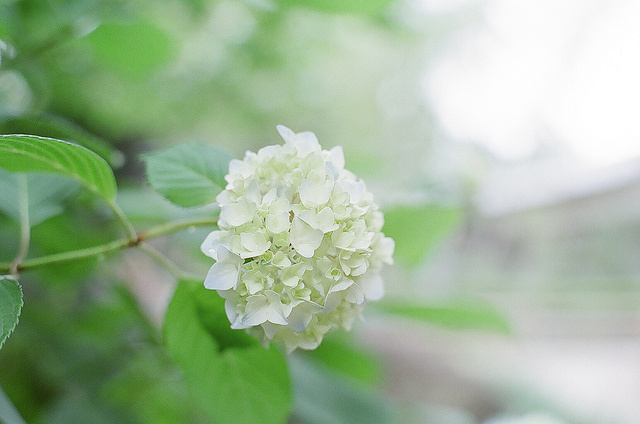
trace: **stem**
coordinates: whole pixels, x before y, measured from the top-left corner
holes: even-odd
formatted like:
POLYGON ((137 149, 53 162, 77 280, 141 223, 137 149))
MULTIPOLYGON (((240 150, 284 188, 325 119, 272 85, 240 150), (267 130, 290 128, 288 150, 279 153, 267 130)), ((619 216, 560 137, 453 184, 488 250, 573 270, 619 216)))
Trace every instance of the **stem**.
POLYGON ((181 280, 194 279, 198 278, 184 271, 176 264, 163 254, 148 243, 142 243, 139 245, 140 249, 141 249, 160 264, 164 266, 176 279, 181 280))
POLYGON ((18 183, 18 202, 20 221, 20 247, 15 259, 11 262, 9 270, 13 276, 17 278, 18 274, 18 268, 20 264, 25 258, 28 252, 30 241, 30 224, 28 203, 28 182, 26 174, 21 173, 17 175, 18 183))
POLYGON ((133 226, 129 220, 119 206, 112 200, 107 202, 109 207, 113 212, 121 223, 122 223, 126 230, 130 240, 132 241, 137 240, 138 236, 133 226))
MULTIPOLYGON (((217 224, 217 218, 199 218, 190 220, 175 221, 149 228, 135 237, 135 239, 127 238, 118 239, 108 243, 92 247, 54 254, 37 258, 29 259, 23 261, 15 266, 15 272, 31 269, 63 262, 93 257, 113 251, 132 247, 139 246, 143 241, 177 232, 191 227, 204 226, 213 226, 217 224)), ((0 274, 11 271, 12 263, 0 263, 0 274)))

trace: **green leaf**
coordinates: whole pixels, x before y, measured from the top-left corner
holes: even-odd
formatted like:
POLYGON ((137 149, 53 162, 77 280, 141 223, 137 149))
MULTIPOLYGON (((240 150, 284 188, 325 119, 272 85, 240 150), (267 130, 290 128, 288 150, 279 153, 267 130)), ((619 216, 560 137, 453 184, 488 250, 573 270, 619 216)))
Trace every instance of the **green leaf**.
POLYGON ((460 223, 462 216, 461 210, 457 208, 449 208, 433 205, 401 205, 385 211, 385 223, 383 232, 388 236, 394 239, 396 244, 394 257, 405 264, 412 266, 419 264, 430 250, 460 223))
POLYGON ((123 165, 124 158, 121 152, 115 149, 104 140, 90 133, 81 127, 61 117, 44 114, 37 115, 24 115, 16 117, 11 117, 0 122, 0 134, 28 134, 70 141, 76 143, 85 147, 96 153, 107 161, 112 167, 117 168, 123 165))
POLYGON ((508 319, 499 311, 489 304, 477 302, 453 301, 448 303, 432 304, 420 304, 413 302, 383 300, 372 304, 372 307, 389 314, 458 330, 477 330, 490 331, 505 334, 511 334, 511 329, 508 319))
POLYGON ((307 424, 386 424, 395 422, 394 418, 395 412, 390 403, 372 390, 340 377, 329 369, 302 357, 296 356, 290 356, 291 374, 294 382, 295 404, 294 410, 295 422, 307 424))
POLYGON ((343 0, 339 1, 331 0, 276 0, 277 3, 283 7, 304 7, 320 11, 325 13, 340 14, 349 14, 362 15, 372 17, 378 17, 383 15, 387 11, 393 0, 369 0, 365 1, 359 0, 343 0))
MULTIPOLYGON (((26 173, 27 183, 28 209, 30 226, 34 226, 63 211, 63 202, 77 192, 79 186, 77 182, 61 176, 41 173, 26 173)), ((20 174, 12 173, 0 168, 0 202, 0 209, 17 222, 20 222, 19 197, 19 186, 18 178, 20 174)))
POLYGON ((289 414, 292 400, 286 360, 281 351, 272 345, 268 350, 243 331, 231 330, 224 312, 224 302, 216 292, 204 289, 202 282, 181 281, 169 305, 165 319, 164 330, 165 342, 177 365, 182 369, 188 387, 194 399, 213 421, 221 423, 249 424, 258 423, 272 424, 285 422, 289 414))
POLYGON ((23 299, 21 287, 16 280, 5 277, 0 277, 0 349, 7 338, 11 333, 17 324, 19 319, 20 312, 23 305, 23 299))
POLYGON ((356 347, 347 333, 341 332, 334 332, 326 336, 323 341, 315 350, 304 352, 304 355, 319 361, 329 368, 364 384, 370 385, 374 385, 381 382, 382 366, 379 360, 370 353, 356 347))
POLYGON ((130 24, 111 23, 107 22, 102 24, 85 37, 98 60, 119 74, 131 77, 145 77, 167 63, 173 58, 175 49, 171 38, 162 30, 148 22, 141 22, 130 24))
POLYGON ((74 179, 96 194, 102 197, 109 202, 115 198, 117 188, 114 176, 111 169, 105 160, 93 152, 81 146, 60 140, 28 135, 0 135, 0 167, 13 172, 47 172, 59 174, 74 179))
POLYGON ((228 170, 229 162, 233 157, 227 152, 203 143, 189 143, 176 146, 163 151, 143 155, 141 159, 145 160, 147 176, 150 184, 160 194, 179 206, 188 207, 205 205, 214 202, 216 196, 226 185, 224 178, 228 170))
POLYGON ((6 424, 25 424, 25 422, 9 399, 0 387, 0 422, 6 424))

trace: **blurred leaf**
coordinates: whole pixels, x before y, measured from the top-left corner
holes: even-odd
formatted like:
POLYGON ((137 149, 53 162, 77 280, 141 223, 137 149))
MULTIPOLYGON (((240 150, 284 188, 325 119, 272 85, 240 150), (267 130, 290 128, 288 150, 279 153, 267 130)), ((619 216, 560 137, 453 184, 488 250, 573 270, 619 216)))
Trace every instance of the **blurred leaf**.
POLYGON ((364 384, 370 385, 374 385, 380 382, 381 378, 381 364, 373 355, 354 346, 352 339, 344 332, 334 333, 328 335, 315 350, 305 352, 303 354, 321 362, 326 366, 334 370, 352 378, 364 384))
POLYGON ((372 307, 389 314, 438 325, 458 330, 481 330, 507 334, 511 332, 509 321, 502 313, 492 306, 484 303, 455 301, 447 304, 418 304, 414 302, 390 301, 383 300, 372 304, 372 307))
POLYGON ((79 144, 91 150, 96 153, 108 162, 112 167, 116 168, 121 166, 123 162, 123 157, 121 153, 110 145, 104 140, 88 132, 79 126, 63 118, 51 115, 47 115, 41 114, 15 117, 0 121, 0 133, 5 134, 31 134, 43 137, 48 137, 57 139, 66 140, 79 144))
MULTIPOLYGON (((141 351, 152 349, 162 352, 157 329, 151 326, 128 290, 104 276, 69 286, 50 285, 48 280, 33 281, 27 294, 28 307, 23 308, 18 329, 0 352, 0 383, 28 423, 95 423, 99 422, 122 423, 141 423, 133 418, 138 416, 135 405, 118 403, 109 398, 105 390, 107 384, 138 358, 142 360, 141 351)), ((151 403, 159 401, 148 392, 145 401, 151 403)), ((176 376, 176 368, 172 367, 171 375, 176 376)), ((25 277, 31 278, 34 274, 29 272, 25 277)))
POLYGON ((217 319, 224 316, 224 301, 214 292, 205 289, 201 282, 181 281, 169 305, 165 319, 164 330, 165 342, 177 365, 183 370, 186 382, 193 397, 202 409, 216 422, 241 424, 260 423, 284 423, 289 415, 291 400, 290 384, 286 361, 282 352, 273 346, 266 349, 243 331, 231 330, 227 319, 217 319))
POLYGON ((113 402, 133 411, 141 423, 160 424, 210 422, 197 406, 189 394, 179 369, 173 363, 167 355, 166 350, 153 348, 138 353, 134 359, 112 380, 105 387, 105 392, 113 402))
MULTIPOLYGON (((29 218, 30 225, 34 226, 53 216, 63 212, 63 202, 76 193, 79 187, 79 183, 57 175, 35 173, 26 174, 29 218)), ((9 172, 0 168, 0 202, 0 209, 17 222, 20 222, 18 174, 9 172)))
POLYGON ((195 423, 202 422, 209 422, 190 397, 178 370, 166 355, 166 350, 153 348, 140 351, 136 357, 122 369, 120 373, 107 383, 103 390, 107 397, 121 409, 129 409, 138 418, 137 422, 155 424, 195 423))
POLYGON ((100 424, 111 424, 115 422, 123 423, 132 422, 120 411, 116 411, 98 403, 87 393, 83 392, 78 388, 71 388, 65 394, 48 406, 45 419, 43 421, 49 424, 83 423, 100 424))
POLYGON ((161 29, 147 22, 140 22, 133 24, 103 23, 85 37, 98 59, 111 69, 120 74, 132 77, 145 77, 167 63, 173 58, 174 50, 172 39, 161 29))
POLYGON ((1 388, 0 386, 0 422, 7 424, 25 424, 25 422, 1 388))
POLYGON ((283 7, 304 7, 327 13, 338 14, 354 14, 372 17, 378 17, 383 15, 395 0, 369 0, 365 1, 359 0, 344 0, 340 1, 330 0, 276 0, 276 3, 283 7))
POLYGON ((7 338, 11 333, 17 324, 19 319, 20 312, 23 305, 23 297, 21 288, 19 284, 16 280, 5 277, 0 277, 0 349, 7 338))
MULTIPOLYGON (((94 214, 88 213, 86 205, 74 205, 69 212, 55 216, 33 227, 31 233, 30 256, 35 257, 42 256, 99 245, 114 239, 117 233, 114 227, 109 225, 109 223, 96 218, 94 214)), ((102 258, 98 257, 92 257, 84 259, 71 261, 39 268, 31 272, 50 285, 71 284, 78 283, 91 272, 102 258)))
POLYGON ((63 175, 78 181, 91 191, 109 201, 114 199, 117 189, 114 175, 106 161, 96 154, 84 147, 60 140, 27 135, 0 135, 0 167, 15 172, 50 172, 63 175))
POLYGON ((370 390, 339 377, 330 370, 299 356, 291 356, 289 361, 294 387, 295 399, 294 414, 297 422, 307 424, 387 424, 393 422, 394 412, 392 406, 380 396, 370 390))
POLYGON ((459 224, 463 214, 459 208, 447 208, 434 205, 401 205, 384 211, 385 223, 383 231, 386 235, 394 239, 396 244, 394 257, 405 264, 412 266, 419 264, 424 258, 427 252, 459 224))
POLYGON ((226 185, 224 178, 227 172, 232 156, 227 152, 203 143, 190 143, 176 146, 160 152, 146 154, 141 157, 145 161, 148 180, 152 187, 162 195, 179 206, 188 207, 204 205, 214 202, 216 196, 226 185))

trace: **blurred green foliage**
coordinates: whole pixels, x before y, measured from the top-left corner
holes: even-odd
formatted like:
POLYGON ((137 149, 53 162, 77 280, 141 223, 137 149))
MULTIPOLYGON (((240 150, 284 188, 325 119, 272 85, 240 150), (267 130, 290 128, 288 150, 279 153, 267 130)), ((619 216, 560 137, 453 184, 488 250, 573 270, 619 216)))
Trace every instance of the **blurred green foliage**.
MULTIPOLYGON (((418 180, 419 158, 429 144, 432 130, 425 107, 414 88, 422 76, 421 60, 411 64, 406 59, 419 38, 396 14, 395 1, 265 0, 8 0, 0 2, 0 133, 37 135, 71 141, 90 150, 69 144, 61 157, 56 149, 35 152, 40 165, 28 167, 20 158, 33 153, 33 144, 18 151, 1 150, 0 164, 9 170, 58 172, 62 177, 29 173, 31 232, 29 258, 100 245, 122 236, 123 226, 113 219, 116 191, 109 166, 115 170, 118 183, 117 203, 136 227, 141 229, 170 220, 216 213, 209 208, 187 210, 171 204, 145 186, 139 153, 169 148, 144 157, 152 187, 175 204, 187 207, 208 203, 223 184, 226 159, 214 165, 197 162, 198 155, 226 149, 236 155, 276 142, 275 124, 283 123, 297 130, 314 130, 327 148, 343 144, 349 168, 365 178, 393 183, 418 180), (415 140, 409 149, 389 149, 389 134, 415 140), (199 150, 172 146, 195 139, 199 150), (84 188, 100 195, 107 203, 90 196, 84 188), (388 93, 404 92, 399 101, 388 93)), ((220 298, 198 286, 182 281, 169 307, 162 340, 159 322, 151 316, 132 281, 142 280, 152 303, 167 303, 155 284, 159 274, 137 265, 123 268, 120 253, 50 266, 22 274, 25 303, 18 329, 0 351, 0 385, 28 423, 105 422, 141 423, 284 422, 293 404, 296 423, 385 423, 394 420, 394 407, 374 390, 381 382, 383 370, 377 358, 343 335, 328 337, 318 350, 286 360, 275 348, 265 350, 243 332, 230 331, 220 298), (226 400, 226 409, 208 402, 212 394, 226 400), (257 417, 251 402, 258 402, 270 415, 257 417)), ((398 261, 414 266, 424 259, 429 248, 460 222, 460 210, 421 206, 389 208, 385 231, 396 240, 398 261)), ((11 262, 19 248, 20 231, 14 175, 0 170, 0 261, 11 262)), ((207 267, 197 248, 204 234, 194 228, 162 245, 176 262, 204 276, 207 267)), ((391 311, 428 321, 471 322, 475 311, 457 316, 448 309, 395 310, 391 311)))
POLYGON ((415 266, 424 260, 426 253, 431 249, 458 225, 462 219, 462 213, 461 208, 447 207, 431 204, 425 205, 399 205, 385 210, 385 224, 383 230, 385 234, 396 241, 394 257, 407 265, 415 266))

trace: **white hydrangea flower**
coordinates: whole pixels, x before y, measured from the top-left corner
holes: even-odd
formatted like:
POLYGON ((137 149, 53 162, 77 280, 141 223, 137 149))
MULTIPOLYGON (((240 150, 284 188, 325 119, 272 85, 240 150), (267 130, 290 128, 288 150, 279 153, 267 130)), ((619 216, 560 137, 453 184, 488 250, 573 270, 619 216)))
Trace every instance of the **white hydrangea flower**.
POLYGON ((247 152, 243 160, 232 160, 226 177, 227 187, 215 198, 221 209, 217 230, 210 233, 201 246, 203 252, 215 260, 204 282, 206 288, 216 290, 225 300, 226 312, 233 329, 246 329, 267 344, 271 340, 285 345, 289 352, 297 348, 313 349, 318 346, 326 332, 335 327, 350 328, 355 317, 359 316, 366 301, 380 299, 384 293, 380 270, 383 263, 391 264, 395 242, 382 234, 383 217, 364 184, 352 173, 344 169, 344 158, 341 146, 322 151, 315 134, 308 132, 296 133, 283 126, 277 126, 278 130, 286 144, 263 147, 257 153, 247 152))

